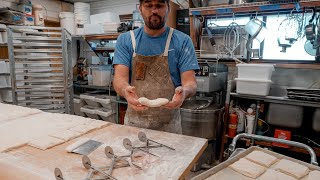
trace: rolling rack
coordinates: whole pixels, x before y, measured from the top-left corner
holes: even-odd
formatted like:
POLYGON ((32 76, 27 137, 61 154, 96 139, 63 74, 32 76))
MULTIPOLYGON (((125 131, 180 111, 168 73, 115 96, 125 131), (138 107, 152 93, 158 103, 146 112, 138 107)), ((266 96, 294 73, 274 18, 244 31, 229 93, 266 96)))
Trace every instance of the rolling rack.
POLYGON ((72 101, 73 97, 72 80, 72 69, 71 48, 72 44, 71 35, 63 28, 40 27, 30 26, 10 26, 7 28, 8 38, 8 43, 10 66, 10 70, 12 89, 12 98, 13 104, 35 108, 37 108, 49 112, 66 113, 73 114, 73 108, 72 101))

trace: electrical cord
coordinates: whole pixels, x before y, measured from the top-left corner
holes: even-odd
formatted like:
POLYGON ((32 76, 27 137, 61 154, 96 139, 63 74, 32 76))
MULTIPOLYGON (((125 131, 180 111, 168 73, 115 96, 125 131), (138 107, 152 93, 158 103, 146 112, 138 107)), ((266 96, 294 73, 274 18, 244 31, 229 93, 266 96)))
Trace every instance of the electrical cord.
POLYGON ((315 146, 316 144, 319 148, 320 146, 320 144, 319 144, 316 142, 306 137, 298 135, 292 135, 295 137, 301 138, 307 140, 309 144, 309 142, 312 142, 315 146))

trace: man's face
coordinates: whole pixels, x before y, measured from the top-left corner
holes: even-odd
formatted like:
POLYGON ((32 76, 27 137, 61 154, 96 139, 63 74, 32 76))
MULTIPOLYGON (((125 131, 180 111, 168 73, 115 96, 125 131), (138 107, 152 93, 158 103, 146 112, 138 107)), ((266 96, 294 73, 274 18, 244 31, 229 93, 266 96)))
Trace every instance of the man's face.
POLYGON ((151 29, 154 30, 158 30, 164 27, 165 23, 166 23, 167 17, 169 10, 169 5, 163 0, 145 0, 141 3, 140 7, 140 11, 143 18, 146 26, 151 29))

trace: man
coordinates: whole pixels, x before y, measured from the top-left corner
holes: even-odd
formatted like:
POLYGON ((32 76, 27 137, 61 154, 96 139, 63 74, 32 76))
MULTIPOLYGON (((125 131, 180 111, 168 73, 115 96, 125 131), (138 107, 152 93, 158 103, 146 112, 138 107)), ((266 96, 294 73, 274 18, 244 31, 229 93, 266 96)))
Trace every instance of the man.
POLYGON ((195 70, 199 69, 193 45, 190 37, 178 31, 165 26, 168 15, 170 9, 169 0, 140 0, 140 12, 144 20, 145 26, 136 30, 122 34, 118 38, 113 62, 115 71, 113 85, 118 95, 122 96, 128 101, 128 107, 125 118, 126 125, 163 131, 181 134, 181 121, 179 108, 185 99, 194 95, 196 90, 195 70), (145 97, 149 99, 166 98, 171 101, 167 104, 163 106, 154 108, 146 107, 139 103, 138 98, 145 97))

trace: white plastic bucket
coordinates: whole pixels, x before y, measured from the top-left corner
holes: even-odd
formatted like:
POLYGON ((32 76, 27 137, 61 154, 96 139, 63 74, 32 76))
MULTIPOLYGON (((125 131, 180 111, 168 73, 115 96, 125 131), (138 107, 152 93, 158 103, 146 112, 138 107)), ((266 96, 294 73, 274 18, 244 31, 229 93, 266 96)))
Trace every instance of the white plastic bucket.
POLYGON ((34 5, 33 8, 33 13, 35 21, 35 25, 38 26, 44 26, 44 17, 43 6, 39 5, 34 5))
POLYGON ((70 12, 60 12, 59 17, 60 19, 61 27, 65 28, 69 33, 74 34, 75 34, 75 28, 74 13, 70 12))
POLYGON ((84 24, 90 24, 90 4, 81 2, 78 2, 74 3, 74 12, 75 18, 74 16, 75 22, 75 27, 76 25, 75 33, 78 35, 83 35, 84 33, 84 24))

